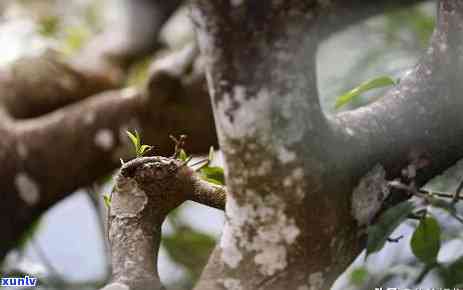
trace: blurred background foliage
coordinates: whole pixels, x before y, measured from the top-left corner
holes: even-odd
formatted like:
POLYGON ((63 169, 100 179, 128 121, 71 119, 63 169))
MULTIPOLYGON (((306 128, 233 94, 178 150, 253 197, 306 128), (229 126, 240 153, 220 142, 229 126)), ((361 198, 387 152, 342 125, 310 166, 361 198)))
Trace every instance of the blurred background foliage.
MULTIPOLYGON (((329 113, 357 108, 375 100, 384 93, 382 88, 355 97, 346 105, 339 109, 335 109, 336 98, 366 80, 385 74, 395 80, 400 79, 414 64, 425 49, 434 27, 435 19, 433 2, 398 11, 387 11, 382 15, 350 27, 327 40, 320 47, 317 60, 319 89, 324 110, 329 113)), ((96 183, 92 188, 77 193, 54 207, 26 232, 18 247, 4 260, 2 269, 4 273, 30 273, 39 277, 43 289, 95 289, 106 282, 108 275, 108 264, 102 228, 104 212, 100 193, 110 191, 112 179, 108 178, 105 182, 96 183)), ((23 56, 39 55, 50 49, 60 52, 65 59, 71 57, 95 35, 118 20, 123 15, 121 0, 1 0, 0 5, 0 65, 4 66, 23 56)), ((199 276, 210 252, 218 239, 223 221, 223 213, 192 203, 187 203, 176 210, 169 216, 163 228, 164 233, 159 263, 161 279, 173 289, 190 289, 199 276)), ((366 261, 361 256, 338 282, 335 289, 372 289, 381 285, 397 287, 411 284, 422 271, 423 265, 415 259, 409 248, 390 242, 382 251, 369 257, 366 261)), ((187 9, 183 8, 165 26, 160 37, 168 50, 175 50, 194 40, 192 27, 187 16, 187 9)), ((461 225, 450 219, 447 214, 436 209, 434 214, 446 225, 442 232, 445 242, 438 257, 444 261, 463 254, 461 225)), ((149 64, 163 52, 139 59, 130 69, 125 84, 129 86, 140 86, 146 80, 149 64)), ((428 186, 436 190, 452 192, 460 180, 462 166, 456 166, 441 177, 432 181, 428 186)), ((408 243, 411 231, 416 226, 416 222, 410 221, 402 225, 394 234, 406 236, 400 243, 408 243)), ((438 285, 440 277, 438 273, 430 272, 420 284, 428 286, 438 285)))

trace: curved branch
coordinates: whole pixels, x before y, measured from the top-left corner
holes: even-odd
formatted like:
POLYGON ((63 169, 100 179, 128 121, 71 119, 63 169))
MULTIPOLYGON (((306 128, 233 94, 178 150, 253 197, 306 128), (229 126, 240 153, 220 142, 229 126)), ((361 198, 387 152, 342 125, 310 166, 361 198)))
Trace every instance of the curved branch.
POLYGON ((29 57, 20 59, 7 68, 3 69, 0 73, 0 105, 11 118, 20 119, 36 117, 50 112, 71 103, 79 101, 89 96, 109 89, 113 89, 119 84, 104 74, 95 74, 79 71, 60 59, 58 53, 49 52, 45 54, 37 57, 29 57))
POLYGON ((25 227, 47 208, 72 192, 108 174, 119 165, 119 158, 127 158, 131 152, 125 130, 136 128, 141 129, 145 143, 154 145, 156 154, 171 155, 172 145, 169 134, 187 134, 193 137, 186 147, 187 151, 193 153, 206 152, 210 146, 216 144, 216 138, 209 98, 204 87, 205 82, 203 74, 197 70, 190 70, 196 59, 192 53, 190 58, 184 57, 185 53, 181 51, 168 57, 173 58, 177 55, 182 61, 171 61, 169 65, 160 66, 154 63, 149 85, 142 92, 132 89, 119 90, 102 93, 36 118, 5 122, 0 125, 2 136, 0 143, 1 178, 0 183, 2 201, 2 210, 9 216, 1 224, 7 231, 0 247, 0 257, 13 245, 25 227), (184 72, 182 75, 170 73, 173 71, 184 72))
POLYGON ((197 202, 204 205, 212 207, 218 209, 223 210, 225 209, 226 195, 227 194, 225 188, 222 186, 214 184, 207 182, 196 176, 195 180, 191 181, 195 184, 193 187, 194 190, 189 193, 189 200, 197 202))
POLYGON ((163 289, 159 277, 157 269, 157 255, 161 239, 161 226, 168 213, 187 199, 191 198, 209 205, 223 206, 225 195, 225 188, 207 183, 200 179, 194 171, 179 160, 160 157, 147 157, 136 159, 123 165, 117 177, 111 200, 109 227, 113 272, 112 283, 108 285, 104 289, 128 286, 131 290, 154 290, 163 289))
POLYGON ((440 1, 437 26, 428 49, 417 66, 406 75, 395 88, 391 89, 381 100, 353 111, 339 114, 336 120, 342 128, 344 139, 351 154, 350 165, 358 169, 351 172, 363 172, 380 162, 387 170, 389 179, 400 175, 400 170, 410 164, 416 167, 418 174, 416 178, 419 185, 423 185, 429 179, 453 164, 463 156, 461 149, 463 142, 463 117, 461 113, 463 102, 460 94, 462 90, 463 64, 461 52, 463 47, 463 30, 461 26, 463 19, 463 5, 458 1, 440 1))
POLYGON ((39 116, 102 91, 115 88, 121 84, 122 76, 122 71, 130 62, 148 52, 155 50, 159 32, 163 25, 176 9, 182 1, 156 1, 137 0, 124 2, 127 7, 126 22, 120 21, 116 27, 92 40, 79 54, 72 59, 69 64, 60 59, 58 53, 50 52, 38 57, 31 57, 20 59, 7 69, 0 72, 0 103, 12 118, 30 118, 39 116))

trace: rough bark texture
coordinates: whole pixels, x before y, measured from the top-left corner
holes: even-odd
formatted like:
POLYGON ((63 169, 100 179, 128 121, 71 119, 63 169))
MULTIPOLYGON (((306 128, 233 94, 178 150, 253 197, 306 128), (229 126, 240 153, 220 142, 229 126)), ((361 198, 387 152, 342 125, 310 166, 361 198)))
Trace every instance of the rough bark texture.
POLYGON ((108 290, 128 287, 132 290, 156 290, 163 289, 159 279, 156 262, 161 237, 161 225, 168 213, 187 199, 201 201, 208 205, 223 209, 225 202, 225 192, 224 188, 202 181, 194 170, 189 167, 183 162, 175 159, 159 157, 147 157, 136 159, 124 165, 116 179, 116 184, 112 193, 109 222, 109 239, 111 247, 113 274, 112 282, 104 288, 108 290))
MULTIPOLYGON (((419 186, 463 156, 463 101, 460 95, 463 64, 463 4, 457 0, 439 0, 437 26, 428 49, 417 66, 379 101, 354 111, 327 117, 321 110, 317 91, 315 57, 319 42, 348 24, 381 12, 390 7, 410 5, 420 1, 365 1, 194 0, 191 7, 202 55, 206 58, 207 77, 221 149, 224 153, 227 185, 226 222, 220 243, 212 255, 196 290, 224 289, 229 290, 271 289, 327 290, 364 247, 365 227, 374 221, 386 193, 385 180, 400 177, 402 168, 412 166, 419 186)), ((214 127, 204 86, 204 77, 194 69, 195 47, 189 47, 154 64, 151 78, 144 90, 116 90, 99 94, 84 100, 87 96, 115 86, 130 56, 149 50, 155 42, 153 37, 181 1, 137 1, 134 8, 144 25, 132 32, 127 45, 116 45, 118 54, 106 53, 108 49, 85 50, 81 57, 89 59, 86 66, 69 66, 51 61, 25 68, 45 77, 31 78, 29 73, 0 73, 0 89, 5 97, 0 100, 0 163, 1 211, 7 214, 0 222, 5 235, 0 243, 0 257, 11 247, 22 231, 37 215, 70 192, 95 180, 115 167, 122 152, 128 152, 120 135, 133 122, 143 129, 146 143, 154 145, 157 154, 168 153, 171 146, 167 134, 189 134, 193 140, 189 151, 202 151, 215 142, 214 127), (50 73, 65 77, 47 77, 50 73)), ((154 259, 159 247, 161 223, 169 211, 188 199, 219 208, 224 208, 225 189, 202 181, 192 169, 177 160, 159 157, 136 158, 121 168, 113 194, 110 218, 110 234, 114 280, 105 289, 162 289, 154 259)))
MULTIPOLYGON (((202 52, 207 58, 207 76, 221 148, 225 154, 228 188, 230 195, 227 199, 226 212, 227 218, 220 244, 213 255, 196 289, 327 289, 364 247, 365 227, 374 217, 380 207, 364 201, 384 199, 386 178, 400 177, 400 169, 410 165, 416 168, 420 185, 462 157, 461 122, 461 66, 462 4, 458 1, 440 1, 438 23, 429 49, 415 69, 381 100, 368 107, 335 116, 324 116, 318 102, 314 59, 319 39, 337 30, 336 22, 331 30, 326 24, 331 20, 326 15, 343 15, 343 7, 359 7, 349 11, 363 16, 376 9, 362 1, 220 1, 197 0, 192 11, 202 52), (362 176, 377 183, 376 190, 365 192, 365 181, 359 182, 362 176)), ((346 17, 340 23, 347 23, 357 17, 346 17)), ((378 5, 382 7, 389 1, 379 1, 378 5)))

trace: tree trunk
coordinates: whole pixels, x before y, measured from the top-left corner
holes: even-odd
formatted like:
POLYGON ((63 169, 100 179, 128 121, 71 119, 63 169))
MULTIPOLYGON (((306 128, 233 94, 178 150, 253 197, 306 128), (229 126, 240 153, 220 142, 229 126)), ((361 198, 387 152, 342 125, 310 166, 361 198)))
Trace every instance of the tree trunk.
POLYGON ((202 53, 207 57, 207 76, 221 149, 224 153, 227 186, 226 223, 221 239, 195 290, 219 289, 238 290, 251 289, 328 289, 364 247, 366 226, 373 221, 389 191, 385 180, 400 177, 401 168, 412 166, 417 172, 417 182, 421 185, 462 157, 463 131, 463 100, 460 96, 463 63, 461 54, 463 3, 455 0, 443 0, 439 2, 438 24, 427 52, 414 70, 380 100, 367 107, 329 117, 321 112, 316 82, 315 55, 319 41, 337 29, 329 15, 344 15, 341 22, 356 20, 356 15, 364 16, 389 1, 324 1, 226 1, 198 0, 193 3, 192 13, 202 53), (348 15, 342 7, 350 7, 348 15))

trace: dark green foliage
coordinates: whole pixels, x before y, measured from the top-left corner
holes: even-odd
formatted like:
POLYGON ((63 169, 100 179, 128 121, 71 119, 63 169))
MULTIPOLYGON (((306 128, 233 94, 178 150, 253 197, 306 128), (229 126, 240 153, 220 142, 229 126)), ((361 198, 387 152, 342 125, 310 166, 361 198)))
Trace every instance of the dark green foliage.
POLYGON ((366 268, 364 267, 359 267, 352 271, 352 272, 350 276, 350 281, 352 284, 361 286, 361 285, 365 284, 368 279, 369 274, 366 268))
POLYGON ((419 226, 418 226, 413 234, 411 241, 411 248, 413 253, 418 259, 427 264, 435 264, 437 261, 437 257, 441 244, 441 232, 440 227, 437 220, 430 216, 420 220, 419 226))
POLYGON ((406 28, 420 45, 422 47, 426 46, 434 29, 435 24, 435 20, 433 16, 426 13, 419 7, 411 7, 413 8, 399 10, 386 14, 385 22, 386 42, 394 42, 403 41, 400 37, 402 31, 406 28))
POLYGON ((28 227, 25 232, 21 235, 20 239, 18 240, 17 247, 20 250, 24 250, 24 249, 26 245, 37 232, 40 227, 41 221, 41 220, 42 219, 38 218, 32 222, 28 227))
POLYGON ((209 235, 196 231, 190 227, 182 224, 172 235, 164 235, 162 241, 163 241, 163 245, 169 254, 173 261, 185 267, 193 280, 198 279, 203 266, 207 261, 209 255, 215 243, 215 239, 209 235))
POLYGON ((442 266, 439 268, 439 272, 441 277, 442 278, 444 283, 444 287, 463 287, 463 257, 461 257, 452 263, 446 266, 442 266))

